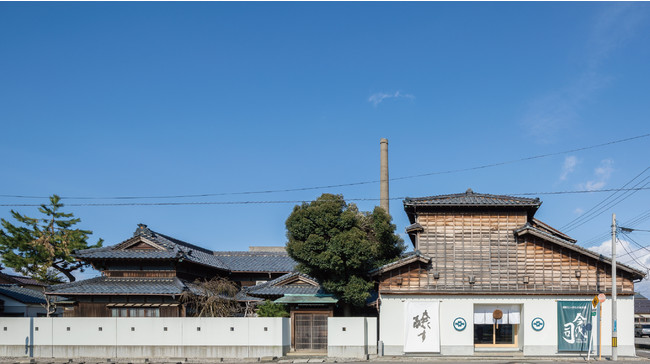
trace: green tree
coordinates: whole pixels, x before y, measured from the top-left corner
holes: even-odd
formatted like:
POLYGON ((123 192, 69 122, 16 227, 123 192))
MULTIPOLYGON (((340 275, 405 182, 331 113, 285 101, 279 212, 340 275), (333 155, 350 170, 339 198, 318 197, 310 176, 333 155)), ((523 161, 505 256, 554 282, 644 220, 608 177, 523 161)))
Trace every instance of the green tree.
POLYGON ((286 248, 289 255, 298 262, 298 270, 317 279, 325 290, 335 295, 345 304, 353 306, 361 307, 370 295, 369 291, 373 288, 373 283, 367 276, 368 271, 396 259, 405 249, 402 239, 394 233, 395 225, 391 224, 390 217, 382 208, 376 207, 372 213, 359 211, 355 204, 347 204, 341 195, 324 194, 314 201, 295 206, 286 223, 288 242, 286 248))
POLYGON ((257 313, 258 317, 289 317, 290 315, 286 308, 286 305, 281 304, 273 302, 269 300, 265 300, 262 304, 258 305, 257 313))
POLYGON ((61 275, 65 276, 69 282, 76 281, 72 273, 77 270, 83 271, 89 264, 78 261, 71 255, 74 250, 101 247, 104 240, 100 239, 96 244, 89 246, 88 240, 93 231, 72 228, 81 221, 71 213, 66 213, 59 211, 63 206, 58 195, 53 195, 50 199, 50 204, 42 204, 38 210, 46 216, 42 218, 31 218, 12 210, 11 213, 13 217, 19 224, 15 225, 4 219, 0 219, 1 226, 0 233, 0 254, 4 264, 18 272, 44 282, 53 283, 62 281, 61 275))

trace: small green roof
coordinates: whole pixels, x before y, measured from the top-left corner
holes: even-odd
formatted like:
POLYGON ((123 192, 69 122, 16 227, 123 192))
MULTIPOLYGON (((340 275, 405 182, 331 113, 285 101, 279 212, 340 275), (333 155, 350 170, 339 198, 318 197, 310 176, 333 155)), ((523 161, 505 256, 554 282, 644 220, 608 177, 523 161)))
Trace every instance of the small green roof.
POLYGON ((274 301, 276 303, 280 303, 287 304, 291 303, 308 304, 334 304, 339 301, 333 295, 323 294, 285 294, 284 296, 274 301))

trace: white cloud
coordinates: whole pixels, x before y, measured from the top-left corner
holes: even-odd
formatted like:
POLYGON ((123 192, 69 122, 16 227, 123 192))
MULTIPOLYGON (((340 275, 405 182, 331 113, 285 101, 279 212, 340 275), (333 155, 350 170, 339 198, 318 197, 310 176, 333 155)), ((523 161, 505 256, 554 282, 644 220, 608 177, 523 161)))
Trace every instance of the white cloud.
MULTIPOLYGON (((642 249, 638 249, 638 247, 630 245, 628 241, 619 239, 617 246, 617 262, 622 263, 642 271, 643 273, 649 270, 645 267, 650 267, 650 251, 642 249)), ((596 246, 589 247, 587 248, 595 252, 611 258, 612 254, 611 249, 611 238, 596 246)), ((650 298, 650 281, 647 276, 640 282, 635 284, 635 291, 641 293, 646 297, 650 298)))
POLYGON ((574 171, 576 166, 578 162, 578 160, 576 156, 566 156, 565 159, 562 169, 562 172, 560 176, 560 180, 566 180, 567 176, 574 171))
POLYGON ((583 214, 584 213, 584 209, 583 209, 579 207, 574 210, 574 214, 579 215, 583 214))
POLYGON ((595 168, 594 173, 594 179, 588 181, 579 185, 580 189, 589 190, 595 190, 602 189, 610 178, 614 170, 613 165, 614 163, 612 159, 605 159, 600 162, 599 166, 595 168))
POLYGON ((413 99, 416 97, 413 95, 409 94, 405 94, 399 91, 397 91, 393 93, 383 93, 383 92, 372 94, 368 99, 369 102, 373 104, 375 107, 385 100, 388 99, 393 98, 398 99, 400 98, 413 99))

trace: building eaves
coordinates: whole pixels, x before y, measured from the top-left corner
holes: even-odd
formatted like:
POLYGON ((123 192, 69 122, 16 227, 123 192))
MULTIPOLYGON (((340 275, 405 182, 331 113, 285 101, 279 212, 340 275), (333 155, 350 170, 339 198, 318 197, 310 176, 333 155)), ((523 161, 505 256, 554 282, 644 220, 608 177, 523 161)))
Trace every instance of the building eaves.
POLYGON ((419 251, 414 251, 416 252, 411 252, 405 255, 400 259, 394 262, 389 263, 380 267, 374 269, 368 272, 369 276, 375 276, 406 265, 414 262, 418 261, 424 264, 427 264, 431 262, 431 258, 423 254, 419 251))
POLYGON ((176 277, 170 278, 138 278, 108 277, 103 276, 80 281, 56 285, 49 288, 46 294, 50 295, 53 294, 66 296, 85 295, 179 295, 189 288, 185 282, 176 277))
POLYGON ((473 207, 478 206, 499 207, 503 206, 512 207, 521 207, 538 208, 541 204, 540 198, 526 198, 503 195, 499 195, 475 193, 470 188, 464 193, 432 196, 416 198, 405 198, 403 202, 405 207, 409 207, 413 206, 420 207, 448 206, 450 207, 469 206, 473 207))
POLYGON ((21 287, 17 285, 13 284, 0 284, 0 295, 3 295, 25 304, 45 304, 46 302, 44 294, 35 290, 21 287))
MULTIPOLYGON (((581 254, 606 263, 611 266, 612 262, 611 258, 582 247, 569 240, 564 239, 542 229, 535 227, 528 223, 518 229, 514 230, 514 233, 518 236, 529 234, 553 243, 581 254)), ((617 267, 635 276, 635 279, 642 279, 645 277, 646 273, 619 262, 616 263, 617 267)))

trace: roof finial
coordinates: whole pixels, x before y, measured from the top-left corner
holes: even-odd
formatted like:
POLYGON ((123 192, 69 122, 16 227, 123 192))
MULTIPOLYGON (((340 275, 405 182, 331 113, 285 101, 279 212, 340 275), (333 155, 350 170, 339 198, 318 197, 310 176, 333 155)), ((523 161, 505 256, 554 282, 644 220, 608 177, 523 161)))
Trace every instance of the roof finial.
POLYGON ((138 227, 134 233, 134 236, 144 235, 146 236, 150 236, 153 234, 151 230, 148 228, 146 224, 139 223, 138 226, 138 227))
POLYGON ((472 194, 474 193, 472 189, 470 188, 469 187, 466 191, 466 194, 472 194))

